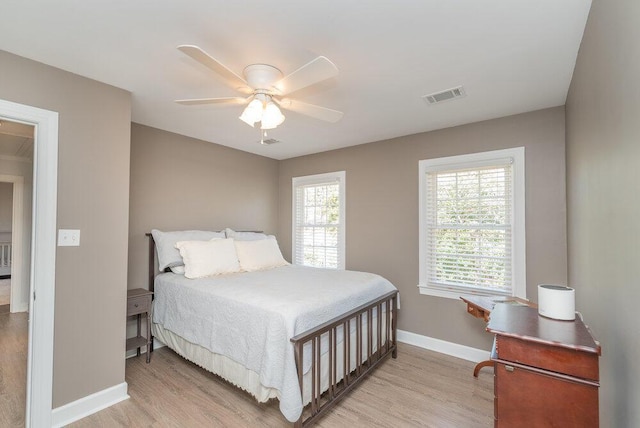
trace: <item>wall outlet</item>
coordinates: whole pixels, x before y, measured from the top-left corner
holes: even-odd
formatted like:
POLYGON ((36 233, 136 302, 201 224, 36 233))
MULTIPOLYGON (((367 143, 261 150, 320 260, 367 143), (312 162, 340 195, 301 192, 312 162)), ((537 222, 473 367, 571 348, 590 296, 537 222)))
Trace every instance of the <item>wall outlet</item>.
POLYGON ((59 229, 58 238, 58 246, 80 246, 80 230, 59 229))

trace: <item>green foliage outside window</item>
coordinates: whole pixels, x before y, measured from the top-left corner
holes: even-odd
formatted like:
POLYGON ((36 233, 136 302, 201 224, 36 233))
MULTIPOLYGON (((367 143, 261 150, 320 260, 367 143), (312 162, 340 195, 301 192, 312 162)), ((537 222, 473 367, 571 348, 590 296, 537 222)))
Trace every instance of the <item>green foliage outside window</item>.
POLYGON ((303 250, 304 265, 317 267, 332 268, 338 268, 338 226, 340 222, 339 183, 305 187, 303 191, 304 215, 303 224, 301 230, 303 237, 303 250))
POLYGON ((508 167, 496 167, 463 171, 453 171, 433 174, 432 178, 433 190, 429 200, 435 200, 435 218, 431 225, 431 248, 435 256, 435 271, 432 271, 432 281, 439 283, 495 289, 502 289, 510 279, 510 256, 509 252, 511 235, 510 216, 509 172, 508 167))

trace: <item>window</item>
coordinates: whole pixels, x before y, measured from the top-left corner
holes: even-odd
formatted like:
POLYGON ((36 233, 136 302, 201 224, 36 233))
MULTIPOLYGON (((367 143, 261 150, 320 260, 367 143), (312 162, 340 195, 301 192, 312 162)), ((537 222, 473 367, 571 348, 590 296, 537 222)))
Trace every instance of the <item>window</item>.
POLYGON ((293 178, 293 264, 324 268, 339 269, 345 269, 345 171, 293 178))
POLYGON ((526 298, 524 182, 524 147, 419 161, 420 189, 420 258, 419 287, 421 293, 443 297, 458 298, 461 294, 508 295, 526 298))

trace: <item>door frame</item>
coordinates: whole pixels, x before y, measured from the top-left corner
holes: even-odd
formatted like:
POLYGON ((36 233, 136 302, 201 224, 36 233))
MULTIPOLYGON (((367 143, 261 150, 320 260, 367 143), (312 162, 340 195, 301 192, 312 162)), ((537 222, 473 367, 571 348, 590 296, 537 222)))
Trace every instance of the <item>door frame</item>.
POLYGON ((27 365, 26 406, 25 421, 26 427, 50 427, 52 418, 54 321, 57 204, 58 136, 58 113, 26 105, 0 100, 0 118, 35 126, 34 138, 33 191, 31 253, 29 307, 29 328, 27 365))

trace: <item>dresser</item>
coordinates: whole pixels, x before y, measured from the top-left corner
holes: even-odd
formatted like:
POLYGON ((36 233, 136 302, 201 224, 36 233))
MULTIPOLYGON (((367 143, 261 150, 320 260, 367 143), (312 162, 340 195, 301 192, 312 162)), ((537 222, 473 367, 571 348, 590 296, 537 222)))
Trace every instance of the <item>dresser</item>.
POLYGON ((536 308, 520 305, 504 303, 494 305, 486 331, 496 334, 491 358, 494 363, 495 417, 495 427, 581 427, 598 427, 599 421, 598 399, 600 346, 584 323, 579 319, 572 321, 560 321, 539 316, 536 308))
POLYGON ((151 309, 153 292, 139 288, 137 289, 129 289, 127 292, 127 317, 136 316, 137 326, 137 331, 136 336, 126 340, 126 350, 137 349, 137 356, 140 356, 140 348, 146 345, 146 362, 150 363, 151 353, 153 349, 152 345, 151 326, 151 309), (144 314, 146 321, 146 332, 143 337, 141 330, 141 319, 144 314))

